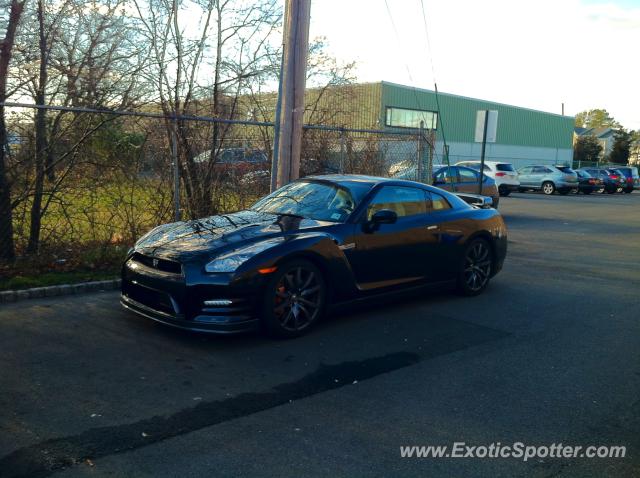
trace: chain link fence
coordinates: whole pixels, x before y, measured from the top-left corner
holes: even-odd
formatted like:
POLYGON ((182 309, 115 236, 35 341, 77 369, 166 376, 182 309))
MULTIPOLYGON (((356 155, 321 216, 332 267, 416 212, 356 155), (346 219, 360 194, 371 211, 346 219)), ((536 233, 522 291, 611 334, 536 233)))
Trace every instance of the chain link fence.
MULTIPOLYGON (((11 197, 10 209, 0 214, 11 219, 11 241, 0 240, 4 261, 0 260, 0 279, 31 271, 64 272, 83 270, 116 273, 123 256, 137 238, 154 226, 181 218, 185 220, 244 209, 269 192, 274 129, 272 124, 247 121, 228 121, 199 117, 173 117, 152 113, 113 112, 65 108, 47 108, 45 129, 36 133, 36 109, 24 106, 4 107, 8 139, 5 149, 5 174, 11 197), (9 249, 17 260, 6 260, 9 249)), ((430 136, 412 131, 399 133, 371 130, 357 130, 319 125, 306 125, 303 131, 300 176, 337 173, 363 174, 387 177, 393 175, 413 179, 427 178, 429 161, 434 157, 430 136)))

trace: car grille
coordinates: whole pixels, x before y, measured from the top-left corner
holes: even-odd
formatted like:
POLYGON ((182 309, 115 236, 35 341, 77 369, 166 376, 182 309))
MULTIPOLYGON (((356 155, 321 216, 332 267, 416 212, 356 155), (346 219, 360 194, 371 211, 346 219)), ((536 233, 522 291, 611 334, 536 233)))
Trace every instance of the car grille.
POLYGON ((128 282, 123 282, 123 294, 133 300, 154 310, 167 313, 172 315, 177 313, 170 297, 167 293, 162 292, 142 286, 136 283, 127 281, 128 282))
POLYGON ((135 252, 132 257, 133 260, 146 266, 150 268, 169 273, 176 274, 182 274, 182 267, 180 263, 175 261, 143 255, 142 253, 135 252))

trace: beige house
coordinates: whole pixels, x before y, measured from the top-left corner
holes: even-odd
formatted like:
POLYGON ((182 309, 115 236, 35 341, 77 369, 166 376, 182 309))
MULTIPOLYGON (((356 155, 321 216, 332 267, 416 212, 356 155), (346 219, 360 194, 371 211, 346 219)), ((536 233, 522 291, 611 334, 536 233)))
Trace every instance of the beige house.
POLYGON ((575 144, 578 138, 582 136, 593 136, 597 138, 602 147, 600 159, 604 159, 612 151, 615 139, 615 130, 609 127, 591 128, 576 127, 574 130, 573 144, 575 144))

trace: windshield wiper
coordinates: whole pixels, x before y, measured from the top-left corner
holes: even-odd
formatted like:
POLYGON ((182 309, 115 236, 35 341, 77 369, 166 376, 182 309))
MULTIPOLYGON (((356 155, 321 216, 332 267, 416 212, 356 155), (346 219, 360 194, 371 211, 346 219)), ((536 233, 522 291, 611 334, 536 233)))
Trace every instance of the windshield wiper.
POLYGON ((231 218, 226 215, 219 215, 224 218, 231 223, 232 226, 237 227, 238 227, 236 223, 230 219, 231 218))

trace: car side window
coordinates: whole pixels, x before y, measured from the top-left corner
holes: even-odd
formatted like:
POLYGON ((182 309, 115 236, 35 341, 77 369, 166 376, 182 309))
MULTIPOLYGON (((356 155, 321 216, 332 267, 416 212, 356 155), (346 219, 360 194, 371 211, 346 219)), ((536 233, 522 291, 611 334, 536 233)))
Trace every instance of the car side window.
POLYGON ((367 220, 371 220, 372 216, 378 211, 386 209, 394 211, 397 214, 398 218, 426 214, 427 210, 427 205, 423 190, 417 188, 398 186, 383 186, 377 193, 368 205, 367 212, 367 220))
POLYGON ((436 212, 444 210, 451 209, 451 206, 445 198, 441 195, 433 192, 426 193, 430 196, 431 208, 432 212, 436 212))
POLYGON ((521 174, 531 174, 532 168, 533 167, 524 167, 518 172, 521 174))
POLYGON ((463 183, 477 183, 478 181, 478 173, 469 169, 459 168, 458 173, 459 171, 460 182, 463 183))
POLYGON ((438 182, 450 184, 450 183, 454 183, 457 181, 457 177, 456 168, 452 167, 444 167, 436 174, 435 179, 438 182))
POLYGON ((551 171, 544 167, 534 167, 533 174, 545 174, 550 172, 551 171))

